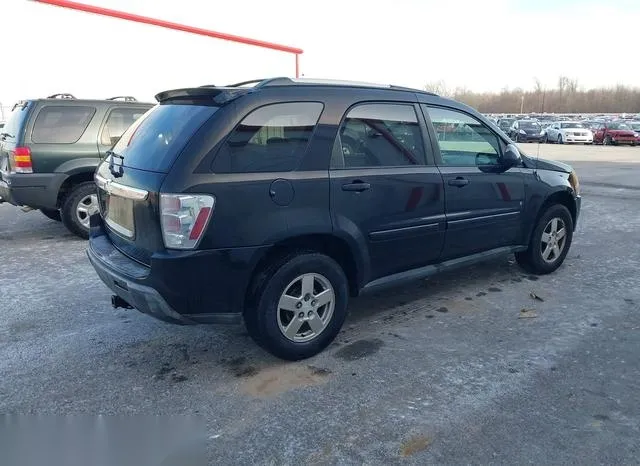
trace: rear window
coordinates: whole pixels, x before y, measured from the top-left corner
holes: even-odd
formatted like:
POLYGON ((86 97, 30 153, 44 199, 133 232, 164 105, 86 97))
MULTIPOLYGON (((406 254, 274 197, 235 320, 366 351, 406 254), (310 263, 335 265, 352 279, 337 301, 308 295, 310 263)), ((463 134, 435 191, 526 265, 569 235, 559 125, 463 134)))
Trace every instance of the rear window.
POLYGON ((125 132, 114 147, 113 151, 124 158, 124 166, 148 171, 167 172, 190 138, 219 108, 211 106, 164 104, 156 106, 148 111, 132 125, 125 132))
POLYGON ((0 131, 0 133, 4 133, 7 139, 13 139, 19 137, 19 132, 24 128, 24 124, 27 118, 29 112, 29 108, 30 104, 27 103, 23 105, 17 105, 9 115, 8 119, 3 127, 0 131))
POLYGON ((45 106, 39 112, 36 118, 32 132, 31 139, 33 143, 71 144, 78 141, 91 121, 96 111, 95 107, 85 106, 45 106))

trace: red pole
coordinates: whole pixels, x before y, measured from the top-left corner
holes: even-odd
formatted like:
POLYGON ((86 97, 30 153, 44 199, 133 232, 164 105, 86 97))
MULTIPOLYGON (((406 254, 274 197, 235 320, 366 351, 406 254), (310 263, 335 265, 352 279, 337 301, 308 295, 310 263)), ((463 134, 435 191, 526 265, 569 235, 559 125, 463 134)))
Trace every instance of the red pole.
MULTIPOLYGON (((295 54, 297 64, 297 56, 303 53, 302 49, 240 36, 189 26, 162 20, 95 6, 75 2, 66 0, 32 0, 37 2, 105 16, 151 25, 224 40, 260 47, 283 52, 295 54)), ((296 67, 296 76, 298 71, 296 67)))

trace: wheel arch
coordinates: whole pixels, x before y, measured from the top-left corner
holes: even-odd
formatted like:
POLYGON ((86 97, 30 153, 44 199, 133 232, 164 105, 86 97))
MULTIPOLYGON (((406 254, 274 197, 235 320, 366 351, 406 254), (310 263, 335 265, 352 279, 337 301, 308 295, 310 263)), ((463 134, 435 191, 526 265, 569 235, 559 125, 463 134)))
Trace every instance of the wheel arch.
POLYGON ((538 210, 534 224, 534 228, 546 210, 551 206, 557 204, 565 206, 569 211, 572 217, 573 229, 575 229, 577 218, 577 207, 575 199, 571 190, 569 189, 561 189, 553 192, 546 197, 538 210))
POLYGON ((79 170, 67 177, 61 185, 58 192, 56 207, 61 208, 65 198, 72 190, 77 185, 85 182, 89 182, 94 180, 94 171, 83 170, 79 170))
POLYGON ((364 278, 362 260, 357 251, 343 238, 337 235, 328 233, 320 234, 307 234, 291 237, 278 241, 269 248, 256 263, 248 283, 246 294, 246 304, 250 304, 256 295, 264 274, 272 264, 297 251, 307 252, 308 251, 322 253, 334 259, 342 268, 347 278, 349 291, 352 296, 356 296, 363 285, 364 278))

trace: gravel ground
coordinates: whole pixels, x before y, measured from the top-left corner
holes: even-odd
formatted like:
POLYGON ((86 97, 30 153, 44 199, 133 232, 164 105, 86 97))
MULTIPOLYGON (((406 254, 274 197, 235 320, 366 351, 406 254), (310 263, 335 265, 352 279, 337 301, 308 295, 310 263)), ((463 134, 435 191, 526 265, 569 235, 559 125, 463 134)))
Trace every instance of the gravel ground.
MULTIPOLYGON (((0 207, 0 413, 18 414, 188 415, 173 419, 168 435, 137 441, 147 430, 140 427, 146 418, 138 417, 130 437, 140 450, 162 456, 204 436, 209 462, 221 464, 525 464, 637 464, 640 456, 640 249, 637 242, 640 229, 640 148, 540 146, 541 156, 572 161, 581 176, 584 193, 582 214, 572 248, 563 267, 549 277, 528 276, 508 258, 446 274, 383 293, 352 301, 350 318, 335 343, 317 357, 298 363, 283 363, 255 347, 242 326, 182 327, 163 323, 133 311, 111 309, 110 293, 96 277, 85 256, 85 244, 37 212, 25 213, 4 203, 0 207), (177 436, 178 431, 198 434, 177 436)), ((15 417, 5 417, 1 451, 25 454, 6 434, 17 429, 15 417)), ((86 418, 86 435, 97 426, 86 418)), ((529 154, 538 151, 536 145, 522 145, 529 154)), ((175 464, 193 464, 183 456, 175 464)), ((48 456, 47 464, 55 464, 55 456, 48 456)), ((24 455, 14 464, 27 464, 24 455)), ((88 464, 102 464, 95 457, 88 464)))

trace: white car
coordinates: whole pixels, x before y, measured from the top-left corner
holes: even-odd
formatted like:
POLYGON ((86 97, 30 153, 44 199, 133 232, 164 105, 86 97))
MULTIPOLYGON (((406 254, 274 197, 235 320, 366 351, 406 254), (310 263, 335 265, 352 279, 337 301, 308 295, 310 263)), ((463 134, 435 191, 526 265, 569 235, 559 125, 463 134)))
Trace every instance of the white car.
POLYGON ((573 121, 558 121, 560 122, 555 122, 546 128, 546 133, 543 137, 544 142, 548 142, 561 144, 568 143, 574 143, 593 144, 593 134, 591 130, 582 123, 573 121))

